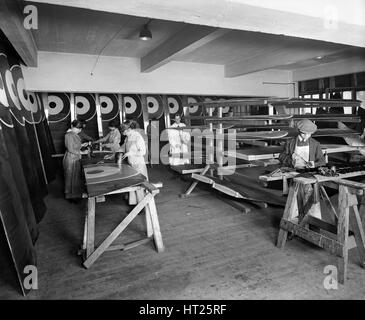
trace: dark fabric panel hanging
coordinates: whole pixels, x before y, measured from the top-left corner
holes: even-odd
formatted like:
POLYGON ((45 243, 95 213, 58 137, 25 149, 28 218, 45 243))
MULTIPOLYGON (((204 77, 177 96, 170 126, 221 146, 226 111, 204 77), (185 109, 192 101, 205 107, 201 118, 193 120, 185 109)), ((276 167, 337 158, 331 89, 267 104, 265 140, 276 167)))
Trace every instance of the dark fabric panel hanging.
POLYGON ((12 84, 11 86, 8 82, 10 77, 8 74, 6 89, 7 89, 9 103, 14 105, 13 120, 14 130, 16 135, 18 151, 24 171, 26 182, 29 192, 31 201, 36 219, 37 222, 41 221, 46 212, 47 209, 43 199, 47 194, 47 189, 46 182, 43 176, 40 157, 36 155, 39 153, 36 139, 33 128, 27 130, 26 125, 27 121, 29 126, 33 126, 31 112, 29 111, 30 107, 27 100, 28 96, 25 91, 21 83, 24 82, 20 68, 13 59, 12 57, 8 57, 9 68, 13 77, 12 84), (30 136, 31 131, 33 134, 30 136))
POLYGON ((35 125, 37 133, 39 144, 41 151, 44 166, 48 183, 49 183, 55 179, 56 166, 53 158, 52 157, 52 153, 56 153, 54 147, 48 124, 46 118, 39 123, 35 125))
POLYGON ((19 172, 13 172, 14 164, 14 159, 8 151, 5 144, 5 135, 2 134, 4 130, 0 130, 0 218, 3 230, 5 234, 12 258, 17 274, 20 286, 25 294, 28 290, 23 287, 23 281, 26 275, 23 271, 25 266, 30 265, 37 265, 34 243, 38 235, 38 231, 34 219, 29 215, 25 218, 25 211, 31 211, 30 203, 29 199, 25 200, 23 195, 18 190, 19 183, 16 177, 20 176, 19 172))
POLYGON ((17 148, 16 147, 17 142, 15 133, 13 128, 9 128, 5 126, 2 126, 1 134, 0 139, 1 146, 0 148, 2 157, 6 157, 6 159, 10 165, 10 167, 6 167, 6 172, 12 175, 14 177, 7 181, 15 181, 9 185, 12 187, 16 188, 18 192, 20 197, 19 201, 22 207, 21 211, 23 214, 28 226, 29 232, 34 243, 38 237, 39 233, 31 200, 21 161, 20 161, 17 148))
POLYGON ((120 113, 119 106, 118 95, 114 94, 100 94, 99 97, 101 115, 103 136, 107 135, 109 133, 109 129, 108 125, 110 120, 115 120, 119 123, 121 123, 120 118, 120 113))
POLYGON ((40 145, 39 147, 37 142, 38 138, 38 135, 35 126, 35 124, 30 124, 26 123, 25 126, 28 139, 32 144, 34 143, 37 145, 31 145, 30 152, 31 150, 31 158, 35 160, 36 166, 36 170, 38 178, 40 181, 40 188, 41 186, 43 196, 47 195, 48 194, 47 185, 47 181, 45 176, 45 172, 43 170, 43 160, 41 154, 40 145))
POLYGON ((0 120, 2 124, 2 131, 0 141, 2 145, 2 150, 6 150, 11 166, 10 170, 14 177, 15 186, 19 193, 21 200, 20 202, 23 208, 22 212, 26 221, 32 240, 35 241, 38 236, 38 229, 36 223, 34 211, 32 205, 22 164, 19 155, 19 150, 17 137, 13 125, 13 117, 9 111, 17 108, 12 104, 6 89, 8 85, 4 80, 7 76, 9 80, 11 73, 10 73, 7 61, 7 56, 0 51, 0 120))
MULTIPOLYGON (((96 109, 96 105, 95 94, 83 93, 78 93, 74 95, 75 103, 75 108, 76 118, 80 120, 84 120, 86 123, 86 127, 83 131, 84 133, 95 140, 97 140, 99 136, 98 131, 98 126, 96 109)), ((64 134, 67 132, 65 130, 64 134)))
POLYGON ((0 219, 0 279, 0 286, 1 290, 0 295, 8 290, 15 291, 13 290, 18 290, 18 284, 19 282, 17 273, 15 267, 14 269, 14 264, 10 249, 9 247, 8 240, 5 235, 5 229, 0 219))
POLYGON ((125 111, 125 115, 126 119, 125 120, 129 119, 130 120, 135 120, 138 124, 140 128, 143 128, 143 117, 142 108, 141 95, 131 94, 125 94, 127 95, 123 95, 123 107, 125 111))
POLYGON ((38 103, 38 109, 37 113, 33 116, 34 124, 34 129, 37 140, 38 140, 39 152, 48 183, 55 179, 55 175, 56 167, 54 161, 52 157, 52 153, 55 153, 53 142, 49 131, 48 124, 45 114, 42 97, 41 94, 29 93, 34 95, 34 99, 36 99, 38 103))
MULTIPOLYGON (((11 255, 11 262, 15 267, 18 279, 24 294, 28 292, 23 286, 23 280, 25 276, 24 267, 28 265, 36 265, 36 254, 34 245, 39 235, 37 221, 40 221, 46 211, 43 197, 47 193, 46 182, 44 178, 40 152, 36 138, 34 123, 42 119, 36 96, 27 92, 19 63, 20 59, 9 43, 0 35, 0 222, 1 226, 0 231, 4 232, 11 255)), ((7 258, 5 254, 1 259, 7 258)))
POLYGON ((48 121, 56 153, 61 154, 65 152, 64 137, 66 132, 70 127, 71 123, 70 100, 70 95, 67 93, 48 93, 47 96, 48 103, 43 107, 48 110, 48 121))

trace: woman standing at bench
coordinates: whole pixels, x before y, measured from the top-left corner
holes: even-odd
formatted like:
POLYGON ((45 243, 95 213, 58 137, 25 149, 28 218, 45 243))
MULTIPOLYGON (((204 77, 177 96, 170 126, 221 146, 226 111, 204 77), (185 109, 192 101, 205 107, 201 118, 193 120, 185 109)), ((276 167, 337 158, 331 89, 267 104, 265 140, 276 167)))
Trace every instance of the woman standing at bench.
POLYGON ((78 120, 74 120, 71 124, 71 129, 68 130, 65 135, 65 143, 66 151, 63 160, 64 175, 65 189, 65 198, 71 202, 75 202, 74 198, 75 199, 81 199, 82 195, 82 190, 83 185, 81 177, 81 164, 80 162, 82 154, 87 154, 89 150, 81 151, 82 147, 86 146, 89 142, 81 143, 81 139, 79 135, 83 128, 83 123, 78 120))
MULTIPOLYGON (((146 177, 148 181, 148 174, 145 159, 146 152, 146 148, 145 141, 142 135, 138 132, 137 127, 137 123, 132 120, 128 120, 123 123, 123 133, 126 137, 125 144, 120 148, 125 151, 124 155, 122 156, 122 160, 126 158, 129 164, 137 171, 146 177)), ((129 204, 132 205, 137 204, 138 196, 135 192, 129 192, 129 204)), ((136 191, 141 193, 141 191, 136 191)))

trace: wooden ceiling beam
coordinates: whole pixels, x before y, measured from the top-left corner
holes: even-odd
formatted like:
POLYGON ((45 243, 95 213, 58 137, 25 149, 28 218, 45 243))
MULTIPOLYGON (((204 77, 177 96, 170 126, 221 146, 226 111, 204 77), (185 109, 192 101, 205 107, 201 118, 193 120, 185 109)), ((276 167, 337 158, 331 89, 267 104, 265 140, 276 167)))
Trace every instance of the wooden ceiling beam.
POLYGON ((305 48, 283 47, 279 49, 274 49, 257 56, 243 60, 234 62, 225 66, 225 78, 231 78, 251 73, 268 69, 275 69, 275 67, 292 64, 301 61, 331 54, 339 51, 339 49, 317 48, 311 47, 305 48))
POLYGON ((21 1, 17 0, 2 0, 0 3, 0 28, 8 39, 23 61, 28 67, 37 67, 37 48, 31 32, 31 31, 25 28, 23 24, 25 16, 23 13, 23 6, 21 1))
POLYGON ((144 73, 150 72, 175 59, 180 55, 183 55, 189 53, 206 44, 226 34, 229 30, 215 28, 204 26, 186 25, 184 28, 172 36, 141 59, 141 72, 144 73))
POLYGON ((359 56, 332 62, 326 63, 325 62, 319 65, 311 67, 297 69, 292 71, 293 81, 299 81, 328 77, 345 74, 361 72, 365 72, 365 56, 359 56))

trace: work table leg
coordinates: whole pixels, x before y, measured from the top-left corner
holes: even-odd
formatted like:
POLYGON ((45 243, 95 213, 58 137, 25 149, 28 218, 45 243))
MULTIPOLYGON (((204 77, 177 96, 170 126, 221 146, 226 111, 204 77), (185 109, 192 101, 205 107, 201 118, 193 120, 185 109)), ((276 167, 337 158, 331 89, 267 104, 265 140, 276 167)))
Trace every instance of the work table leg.
POLYGON ((339 211, 338 215, 337 236, 337 241, 342 244, 342 257, 337 257, 338 263, 338 282, 345 285, 346 280, 348 261, 348 242, 349 220, 348 192, 347 187, 340 185, 339 188, 338 205, 339 211))
POLYGON ((152 198, 148 203, 146 207, 148 207, 148 210, 145 210, 150 212, 150 216, 153 230, 153 235, 156 248, 158 252, 160 252, 164 251, 164 245, 163 245, 159 222, 154 197, 152 197, 152 198))
MULTIPOLYGON (((296 215, 298 210, 297 197, 299 186, 299 184, 293 181, 291 187, 290 185, 289 193, 286 204, 282 220, 291 220, 296 215)), ((285 245, 287 239, 288 231, 280 227, 279 233, 277 241, 277 246, 278 248, 283 249, 285 245)))
MULTIPOLYGON (((151 215, 150 210, 148 205, 147 204, 144 210, 145 210, 146 229, 147 237, 151 237, 153 234, 153 232, 151 220, 151 215)), ((145 191, 143 190, 141 190, 136 192, 137 194, 137 199, 138 203, 142 201, 145 196, 145 191)))
POLYGON ((95 237, 95 197, 90 197, 92 198, 88 198, 87 220, 87 231, 86 252, 86 258, 89 257, 94 250, 95 249, 94 245, 95 237))

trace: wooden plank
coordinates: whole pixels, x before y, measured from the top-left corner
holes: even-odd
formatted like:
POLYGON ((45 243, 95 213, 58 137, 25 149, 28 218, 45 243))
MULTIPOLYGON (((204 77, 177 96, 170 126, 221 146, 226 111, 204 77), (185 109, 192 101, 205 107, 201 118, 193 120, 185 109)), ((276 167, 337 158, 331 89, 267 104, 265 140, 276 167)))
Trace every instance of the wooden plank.
MULTIPOLYGON (((216 187, 222 185, 221 189, 231 193, 237 192, 237 198, 241 198, 249 201, 256 202, 262 202, 270 204, 285 206, 285 198, 280 195, 278 195, 279 191, 266 189, 259 184, 256 180, 248 177, 244 178, 238 174, 239 170, 237 170, 234 174, 230 175, 224 175, 223 181, 214 177, 210 178, 215 181, 216 187)), ((251 168, 247 168, 248 171, 251 168)), ((246 169, 239 169, 244 170, 246 169)))
POLYGON ((192 119, 200 119, 209 120, 209 122, 217 123, 220 122, 227 125, 227 129, 232 128, 241 128, 270 129, 278 129, 287 130, 294 127, 286 122, 280 123, 266 123, 263 121, 277 120, 285 121, 286 120, 296 120, 307 119, 315 121, 330 122, 342 122, 357 123, 361 122, 360 117, 355 115, 342 114, 322 115, 309 114, 297 115, 287 115, 279 114, 277 115, 267 115, 266 117, 262 115, 260 116, 248 115, 241 117, 223 118, 220 120, 215 117, 209 119, 205 116, 193 116, 192 119), (252 120, 259 120, 264 122, 257 124, 251 124, 250 121, 252 120))
POLYGON ((268 146, 268 142, 263 141, 259 140, 247 140, 243 143, 250 145, 263 147, 267 147, 268 146))
POLYGON ((310 215, 307 215, 307 223, 318 227, 331 233, 336 235, 337 233, 337 226, 335 225, 322 220, 310 215))
MULTIPOLYGON (((357 189, 365 189, 365 183, 358 182, 354 181, 342 179, 345 178, 344 176, 347 174, 342 174, 344 175, 340 177, 343 178, 341 179, 336 180, 336 184, 337 183, 340 185, 357 189)), ((358 171, 359 175, 365 175, 365 171, 358 171)))
MULTIPOLYGON (((186 191, 184 194, 187 196, 190 195, 190 194, 194 189, 197 185, 198 183, 198 181, 194 181, 186 191)), ((200 175, 202 176, 206 174, 210 168, 210 164, 206 165, 204 169, 201 173, 200 175)))
POLYGON ((205 168, 198 165, 189 165, 186 167, 185 165, 177 166, 171 166, 170 164, 170 168, 174 171, 184 175, 186 174, 199 173, 203 172, 204 169, 205 168), (192 167, 193 166, 195 167, 192 167))
POLYGON ((217 169, 217 174, 220 175, 230 175, 235 173, 236 169, 253 167, 258 165, 251 163, 247 164, 235 165, 219 167, 217 169))
POLYGON ((149 116, 147 102, 147 98, 148 96, 144 94, 142 94, 141 97, 142 116, 143 125, 143 129, 145 133, 146 135, 147 133, 147 128, 149 124, 149 116))
MULTIPOLYGON (((292 184, 292 186, 290 187, 288 196, 283 215, 281 222, 284 221, 291 220, 296 212, 298 207, 297 200, 297 196, 299 188, 299 184, 292 184)), ((276 246, 281 249, 283 249, 285 245, 287 239, 288 231, 290 231, 285 228, 282 228, 280 222, 280 227, 276 246)))
POLYGON ((185 198, 198 197, 206 197, 212 194, 210 193, 212 192, 207 191, 203 191, 199 190, 198 192, 188 194, 182 193, 184 194, 179 194, 179 197, 185 199, 185 198))
MULTIPOLYGON (((145 209, 145 213, 146 231, 147 237, 151 237, 153 234, 153 232, 151 220, 151 214, 148 206, 146 206, 145 209)), ((140 192, 136 192, 136 196, 138 203, 142 201, 145 195, 145 191, 143 190, 138 191, 140 192)))
POLYGON ((339 188, 338 205, 339 211, 338 215, 337 236, 337 241, 343 245, 341 249, 341 253, 340 258, 337 259, 338 263, 338 282, 345 285, 348 265, 348 250, 347 245, 349 226, 349 218, 348 195, 348 191, 346 186, 341 185, 339 188))
POLYGON ((86 250, 87 244, 87 238, 88 222, 87 224, 88 218, 88 208, 86 208, 86 211, 84 221, 84 229, 83 238, 83 242, 81 246, 81 250, 86 250))
POLYGON ((360 264, 364 269, 365 267, 365 240, 364 227, 362 224, 358 209, 356 205, 352 206, 352 210, 350 211, 349 220, 351 227, 353 231, 360 260, 360 264))
POLYGON ((235 158, 248 161, 261 160, 276 158, 278 158, 280 154, 282 151, 282 147, 267 147, 271 149, 261 150, 258 149, 260 148, 243 148, 233 151, 227 150, 229 151, 224 151, 224 155, 235 158))
POLYGON ((311 107, 309 108, 330 107, 356 107, 360 106, 361 102, 360 100, 353 100, 331 99, 325 99, 321 100, 313 99, 301 99, 294 98, 285 100, 277 101, 279 100, 273 101, 269 103, 275 107, 276 105, 280 106, 284 106, 287 108, 306 108, 311 107))
POLYGON ((95 199, 96 198, 92 197, 88 199, 87 220, 87 231, 86 254, 86 258, 87 258, 91 255, 94 250, 95 232, 95 199))
MULTIPOLYGON (((365 175, 365 171, 356 171, 352 172, 340 174, 336 177, 330 177, 315 175, 322 184, 332 188, 338 189, 338 182, 344 181, 343 184, 346 184, 349 188, 354 187, 351 192, 359 195, 363 195, 363 190, 358 188, 362 188, 362 184, 354 182, 355 181, 345 180, 347 178, 355 177, 365 175)), ((281 180, 285 177, 286 179, 290 179, 300 174, 298 171, 294 171, 279 173, 272 175, 268 174, 259 176, 259 179, 266 182, 281 180)), ((294 178, 303 183, 313 183, 318 180, 308 178, 299 178, 294 178)))
POLYGON ((321 185, 320 188, 320 193, 324 202, 329 209, 333 216, 335 224, 337 224, 338 218, 338 216, 336 210, 333 206, 323 185, 321 185))
POLYGON ((241 212, 246 214, 251 212, 252 209, 248 206, 247 205, 242 203, 243 202, 236 201, 232 199, 230 199, 224 196, 218 196, 219 199, 224 202, 235 208, 241 212))
POLYGON ((163 252, 164 250, 164 245, 162 239, 158 217, 154 197, 152 197, 150 201, 147 202, 147 206, 149 209, 149 214, 152 226, 153 234, 153 235, 155 246, 158 252, 163 252))
MULTIPOLYGON (((241 117, 237 117, 227 118, 229 117, 224 118, 220 118, 215 116, 211 116, 205 117, 205 121, 209 123, 225 122, 230 123, 228 122, 245 121, 253 121, 262 120, 266 121, 273 120, 291 120, 294 116, 290 114, 284 114, 282 115, 246 115, 241 117)), ((215 106, 216 109, 220 106, 215 106)), ((195 117, 190 117, 193 118, 195 117)))
POLYGON ((220 106, 240 107, 243 105, 266 105, 269 97, 265 97, 267 98, 257 98, 237 99, 233 99, 214 101, 199 101, 201 102, 188 103, 187 106, 201 106, 207 108, 216 108, 220 106))
POLYGON ((114 191, 117 191, 121 189, 139 185, 147 179, 130 166, 126 164, 122 164, 120 169, 117 164, 113 163, 106 163, 104 164, 100 164, 84 165, 84 169, 86 181, 87 192, 89 196, 96 196, 101 195, 110 194, 114 191))
POLYGON ((135 241, 125 244, 117 245, 112 245, 108 247, 105 251, 112 251, 121 250, 126 251, 133 248, 137 247, 137 246, 145 244, 151 241, 152 238, 150 237, 146 237, 148 238, 145 238, 135 241))
POLYGON ((223 193, 233 197, 242 199, 243 198, 240 194, 240 193, 224 185, 217 183, 213 183, 212 186, 215 189, 223 193))
MULTIPOLYGON (((216 133, 216 138, 218 139, 216 142, 216 155, 218 167, 222 167, 223 165, 223 158, 224 142, 223 140, 225 136, 223 132, 223 127, 222 123, 218 123, 218 127, 216 133)), ((223 114, 222 111, 222 107, 218 107, 217 112, 217 114, 218 118, 222 118, 223 114)), ((220 178, 222 177, 218 174, 220 178)), ((214 189, 214 184, 213 187, 214 189)))
POLYGON ((194 173, 190 176, 194 179, 207 184, 213 184, 214 182, 215 181, 207 177, 202 174, 196 174, 194 173))
POLYGON ((280 224, 280 228, 289 232, 291 232, 295 235, 312 243, 320 247, 333 254, 342 258, 344 253, 344 245, 341 243, 319 233, 309 230, 294 223, 288 220, 282 219, 280 224))
MULTIPOLYGON (((146 190, 147 188, 148 192, 152 193, 153 194, 159 193, 159 189, 153 184, 147 181, 145 181, 141 183, 141 187, 142 185, 146 190)), ((159 184, 162 185, 162 183, 159 184)))
POLYGON ((353 181, 347 180, 344 179, 346 178, 365 175, 365 171, 356 171, 354 172, 347 173, 345 174, 341 174, 340 176, 336 177, 323 176, 319 175, 314 175, 314 178, 300 177, 294 177, 293 179, 303 184, 311 184, 317 182, 324 183, 322 182, 332 181, 345 186, 351 187, 357 189, 364 189, 365 185, 361 183, 353 181))

